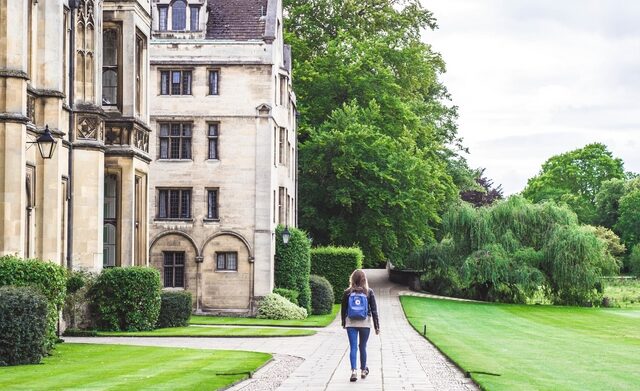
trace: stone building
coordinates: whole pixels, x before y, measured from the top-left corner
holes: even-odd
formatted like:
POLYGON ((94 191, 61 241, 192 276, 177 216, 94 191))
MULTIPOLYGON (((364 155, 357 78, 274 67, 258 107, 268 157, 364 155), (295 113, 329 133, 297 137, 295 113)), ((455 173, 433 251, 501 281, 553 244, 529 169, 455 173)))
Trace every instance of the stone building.
POLYGON ((99 271, 105 266, 147 265, 148 249, 148 175, 151 158, 149 152, 148 51, 151 28, 151 6, 148 0, 0 0, 0 254, 17 254, 24 257, 37 257, 76 269, 99 271), (45 133, 46 125, 57 142, 51 159, 44 159, 32 143, 45 133))
POLYGON ((291 51, 282 39, 282 0, 154 0, 152 4, 153 21, 150 60, 151 127, 154 135, 150 142, 150 154, 153 160, 150 167, 150 264, 161 272, 165 288, 190 290, 195 298, 194 309, 204 312, 253 312, 255 299, 272 291, 274 280, 275 227, 279 224, 296 226, 296 120, 295 97, 291 88, 291 51))

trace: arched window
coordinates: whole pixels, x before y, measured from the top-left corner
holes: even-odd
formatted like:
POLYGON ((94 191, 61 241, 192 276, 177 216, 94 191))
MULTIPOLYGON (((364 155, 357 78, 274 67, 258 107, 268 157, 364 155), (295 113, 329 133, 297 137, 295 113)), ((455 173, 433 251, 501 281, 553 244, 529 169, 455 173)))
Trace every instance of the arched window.
POLYGON ((176 31, 181 30, 186 30, 186 10, 187 8, 186 1, 182 0, 175 0, 172 6, 172 30, 176 31))

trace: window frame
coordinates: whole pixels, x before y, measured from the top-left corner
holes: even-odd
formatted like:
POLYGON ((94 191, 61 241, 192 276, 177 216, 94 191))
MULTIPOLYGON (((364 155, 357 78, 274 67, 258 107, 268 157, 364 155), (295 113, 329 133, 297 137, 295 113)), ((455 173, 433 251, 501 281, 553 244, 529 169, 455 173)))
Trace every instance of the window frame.
POLYGON ((187 6, 189 10, 189 31, 194 32, 200 31, 199 26, 200 13, 201 9, 201 5, 197 4, 187 4, 187 6), (193 15, 194 17, 194 10, 196 14, 195 22, 194 20, 193 15))
POLYGON ((159 69, 159 95, 164 96, 193 96, 193 91, 192 87, 193 81, 193 69, 159 69), (179 92, 174 93, 174 86, 177 84, 173 81, 175 73, 179 73, 179 92), (185 76, 188 72, 188 85, 186 82, 185 76), (168 78, 164 79, 165 74, 168 78), (165 80, 167 81, 165 86, 165 80))
POLYGON ((193 161, 193 122, 188 122, 162 121, 158 123, 158 160, 169 161, 175 161, 179 160, 186 161, 193 161), (178 157, 173 157, 172 152, 173 140, 178 140, 178 157), (167 141, 166 151, 167 155, 163 158, 163 141, 167 141), (174 126, 178 126, 178 135, 173 135, 174 126), (167 125, 167 134, 163 136, 163 127, 167 125), (185 143, 188 139, 188 148, 185 147, 185 143), (185 135, 187 125, 189 134, 185 135))
POLYGON ((206 188, 206 214, 205 221, 220 221, 220 214, 219 210, 220 200, 220 188, 206 188), (214 210, 215 212, 213 216, 211 213, 211 195, 215 193, 215 201, 214 210))
POLYGON ((169 10, 169 5, 158 5, 158 31, 170 31, 168 30, 169 10), (164 19, 164 27, 162 23, 163 21, 161 10, 165 10, 164 19))
POLYGON ((207 124, 207 137, 208 141, 207 150, 207 160, 213 160, 220 161, 220 122, 211 122, 207 124), (211 150, 211 142, 215 143, 215 155, 216 156, 212 157, 211 150), (215 127, 215 134, 212 134, 212 127, 215 127))
POLYGON ((179 188, 159 187, 156 191, 157 200, 156 213, 156 221, 193 221, 192 206, 192 188, 179 188), (172 209, 171 205, 172 199, 172 192, 178 192, 177 203, 177 217, 172 217, 172 209), (165 201, 164 200, 166 217, 161 215, 161 204, 163 196, 163 192, 166 192, 165 201), (183 216, 183 208, 185 201, 185 195, 188 194, 186 208, 188 212, 186 216, 183 216))
POLYGON ((171 4, 171 31, 187 31, 187 14, 189 11, 189 5, 187 0, 173 0, 171 4), (178 16, 176 9, 176 3, 182 3, 184 6, 184 10, 183 21, 184 25, 181 29, 177 24, 179 19, 175 17, 178 16))
POLYGON ((220 69, 209 69, 208 72, 208 95, 211 96, 219 96, 220 94, 220 77, 221 73, 220 69), (214 91, 212 83, 212 75, 216 74, 215 81, 215 91, 214 91))
POLYGON ((238 251, 218 251, 214 253, 215 271, 218 272, 238 272, 238 251), (235 255, 235 268, 229 268, 229 262, 227 257, 231 254, 235 255), (224 255, 224 264, 223 268, 218 267, 220 266, 219 257, 224 255))
MULTIPOLYGON (((103 45, 102 60, 103 58, 101 73, 102 82, 101 99, 101 106, 106 107, 119 109, 120 111, 122 99, 122 30, 120 25, 108 23, 103 28, 103 45), (104 51, 106 47, 104 37, 107 31, 115 31, 115 64, 106 65, 104 60, 106 57, 104 51), (104 76, 107 71, 115 72, 115 103, 104 103, 105 80, 107 79, 104 76)), ((113 86, 106 88, 114 88, 113 86)))
POLYGON ((184 251, 163 251, 163 288, 181 288, 186 289, 186 255, 184 251), (176 269, 182 269, 182 274, 181 285, 176 285, 176 269), (169 287, 167 284, 167 269, 171 269, 171 284, 169 287), (176 263, 179 254, 181 257, 181 264, 176 263), (167 263, 168 258, 171 258, 171 263, 169 266, 167 263))

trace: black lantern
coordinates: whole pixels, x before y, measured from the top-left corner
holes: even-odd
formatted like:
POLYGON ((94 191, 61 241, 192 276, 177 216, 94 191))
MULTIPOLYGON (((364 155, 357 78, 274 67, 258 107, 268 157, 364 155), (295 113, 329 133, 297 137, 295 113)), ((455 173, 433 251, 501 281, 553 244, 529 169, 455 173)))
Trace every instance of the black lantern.
POLYGON ((41 155, 43 159, 51 159, 56 148, 57 143, 55 139, 52 135, 47 125, 46 124, 45 129, 43 134, 37 138, 36 142, 41 155))
POLYGON ((287 225, 282 233, 282 238, 283 242, 285 245, 288 244, 289 240, 291 236, 291 235, 288 229, 288 225, 287 225))

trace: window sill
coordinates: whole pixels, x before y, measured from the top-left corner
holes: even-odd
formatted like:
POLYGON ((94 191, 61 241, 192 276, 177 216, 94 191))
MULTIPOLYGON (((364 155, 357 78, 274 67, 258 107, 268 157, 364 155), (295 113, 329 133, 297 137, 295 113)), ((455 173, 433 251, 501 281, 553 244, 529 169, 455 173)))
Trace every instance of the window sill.
POLYGON ((173 218, 156 218, 155 217, 154 222, 182 222, 193 223, 195 219, 191 218, 185 218, 181 219, 173 218))
POLYGON ((220 162, 220 159, 206 159, 207 162, 215 163, 220 162))
POLYGON ((179 97, 192 98, 195 96, 192 94, 159 94, 156 96, 161 97, 179 97))
POLYGON ((218 218, 210 219, 212 218, 204 218, 203 221, 205 223, 219 223, 220 221, 220 219, 218 218))
POLYGON ((162 290, 165 291, 184 291, 187 289, 184 287, 163 287, 162 290))
POLYGON ((239 271, 235 270, 220 270, 216 269, 215 272, 218 273, 236 273, 239 271))
POLYGON ((193 162, 193 159, 164 159, 158 158, 157 161, 160 162, 193 162))

